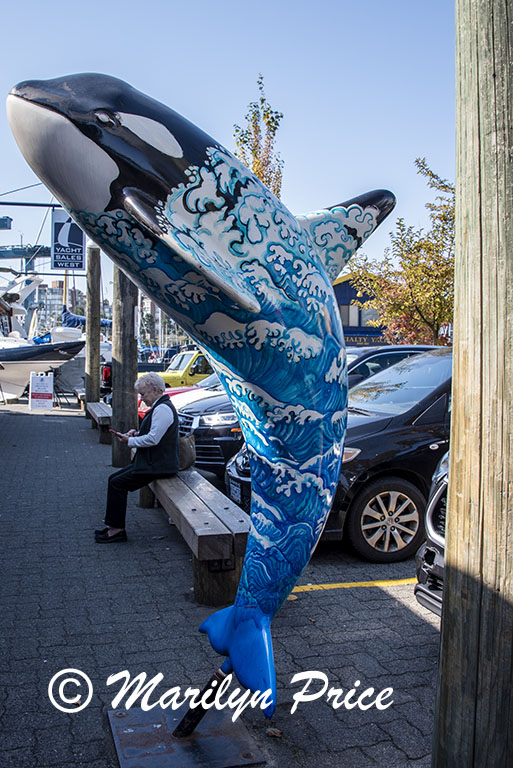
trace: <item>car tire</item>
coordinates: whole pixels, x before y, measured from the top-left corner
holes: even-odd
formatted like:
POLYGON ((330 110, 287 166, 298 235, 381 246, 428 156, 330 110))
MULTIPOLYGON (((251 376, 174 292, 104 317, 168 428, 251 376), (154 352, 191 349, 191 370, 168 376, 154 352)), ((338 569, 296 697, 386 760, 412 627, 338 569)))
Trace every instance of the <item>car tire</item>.
POLYGON ((391 476, 381 478, 369 483, 353 501, 348 512, 346 530, 352 547, 365 559, 372 562, 384 563, 401 561, 414 555, 425 538, 425 519, 426 499, 416 486, 400 478, 391 476))

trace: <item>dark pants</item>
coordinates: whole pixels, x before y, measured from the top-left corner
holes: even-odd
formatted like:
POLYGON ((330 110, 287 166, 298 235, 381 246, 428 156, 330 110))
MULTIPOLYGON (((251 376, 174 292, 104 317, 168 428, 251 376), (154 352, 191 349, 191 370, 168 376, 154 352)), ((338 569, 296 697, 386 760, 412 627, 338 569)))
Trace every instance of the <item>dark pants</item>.
POLYGON ((128 491, 135 491, 140 489, 156 479, 156 476, 151 474, 135 474, 133 471, 133 464, 131 464, 110 475, 108 482, 105 522, 106 525, 113 528, 125 528, 125 523, 127 500, 128 491))

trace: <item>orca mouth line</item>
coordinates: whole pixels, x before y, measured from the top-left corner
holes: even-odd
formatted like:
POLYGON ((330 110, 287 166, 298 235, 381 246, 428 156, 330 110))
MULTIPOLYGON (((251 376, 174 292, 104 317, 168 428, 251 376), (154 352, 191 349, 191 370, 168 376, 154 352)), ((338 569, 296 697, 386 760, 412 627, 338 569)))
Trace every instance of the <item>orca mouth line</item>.
POLYGON ((27 103, 40 108, 48 110, 50 112, 62 117, 72 123, 71 119, 61 110, 54 106, 50 104, 44 102, 32 97, 30 97, 22 93, 16 92, 14 88, 8 93, 8 100, 10 97, 14 98, 19 99, 27 103))

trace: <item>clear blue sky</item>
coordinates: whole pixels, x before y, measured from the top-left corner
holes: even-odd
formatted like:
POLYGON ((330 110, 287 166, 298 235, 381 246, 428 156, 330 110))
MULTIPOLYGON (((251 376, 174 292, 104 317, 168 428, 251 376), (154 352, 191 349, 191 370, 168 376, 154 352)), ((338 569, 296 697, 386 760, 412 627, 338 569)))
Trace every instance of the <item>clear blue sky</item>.
MULTIPOLYGON (((282 200, 296 215, 334 204, 376 187, 390 188, 399 200, 393 215, 363 248, 370 255, 378 258, 389 243, 389 232, 398 216, 417 227, 428 225, 425 203, 433 196, 414 167, 414 158, 424 155, 435 172, 454 181, 454 4, 445 0, 368 0, 362 4, 347 0, 261 0, 257 3, 240 0, 197 0, 190 4, 175 0, 126 0, 121 3, 93 0, 85 2, 23 0, 4 4, 2 11, 2 64, 0 80, 4 98, 13 84, 25 79, 54 77, 74 72, 97 71, 115 75, 177 110, 233 151, 233 122, 242 123, 248 102, 257 96, 257 73, 263 72, 267 97, 273 107, 285 113, 276 144, 285 162, 282 200)), ((38 181, 22 157, 12 137, 3 106, 0 112, 0 193, 38 181)), ((13 217, 12 231, 0 231, 0 245, 18 244, 22 233, 24 243, 34 244, 42 222, 44 210, 0 207, 0 214, 13 217)), ((50 202, 49 192, 40 187, 0 199, 50 202)), ((38 242, 50 245, 50 231, 47 223, 38 242)), ((107 292, 111 272, 106 266, 104 279, 107 292)), ((48 265, 40 262, 37 269, 48 271, 48 265)))

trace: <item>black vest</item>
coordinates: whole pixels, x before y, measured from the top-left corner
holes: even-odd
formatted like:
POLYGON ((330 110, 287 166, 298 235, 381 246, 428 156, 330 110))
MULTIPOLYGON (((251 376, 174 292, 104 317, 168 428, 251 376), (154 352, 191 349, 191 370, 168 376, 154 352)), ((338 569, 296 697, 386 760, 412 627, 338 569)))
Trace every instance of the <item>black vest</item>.
POLYGON ((142 420, 139 431, 139 436, 150 433, 153 412, 156 407, 163 404, 172 409, 174 420, 157 445, 149 447, 137 447, 133 465, 133 473, 138 474, 150 474, 161 477, 168 476, 176 473, 179 469, 178 446, 178 415, 168 395, 164 394, 153 405, 142 420))

